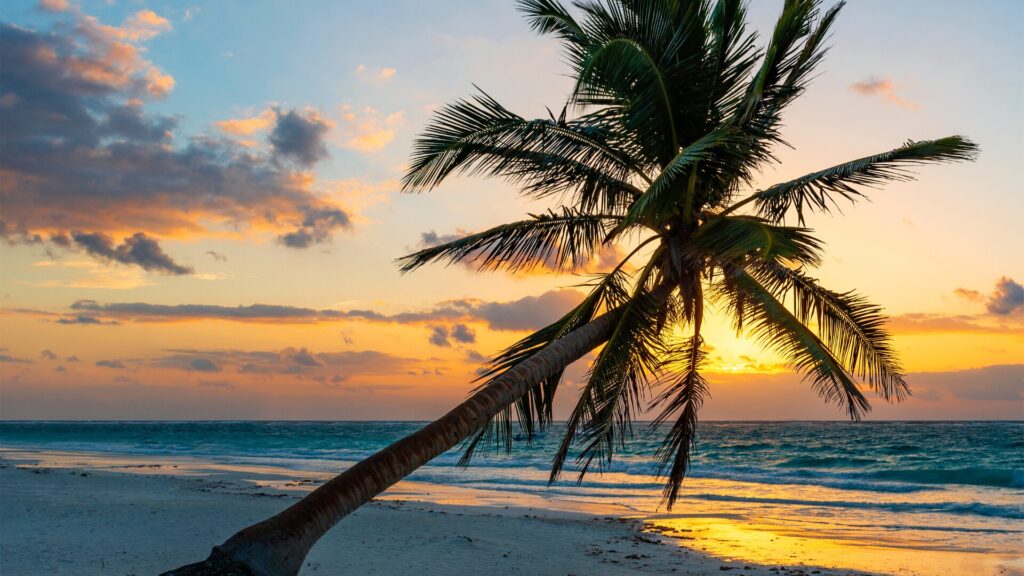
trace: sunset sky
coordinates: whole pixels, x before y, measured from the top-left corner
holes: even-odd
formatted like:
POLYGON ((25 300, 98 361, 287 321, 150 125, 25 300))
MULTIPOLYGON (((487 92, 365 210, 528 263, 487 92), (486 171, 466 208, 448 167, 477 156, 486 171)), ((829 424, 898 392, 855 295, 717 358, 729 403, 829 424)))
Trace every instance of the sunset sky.
MULTIPOLYGON (((413 139, 440 105, 473 93, 475 84, 523 116, 544 117, 560 109, 572 85, 555 41, 534 35, 509 1, 276 2, 253 0, 203 3, 47 0, 0 5, 0 297, 0 417, 7 419, 428 419, 441 414, 470 392, 480 360, 555 318, 578 300, 582 277, 474 272, 465 266, 434 266, 401 276, 393 260, 440 238, 489 227, 550 206, 520 198, 512 186, 489 180, 456 177, 428 195, 403 195, 399 185, 413 139)), ((1024 193, 1019 173, 1024 152, 1022 3, 1015 0, 979 2, 855 0, 842 12, 822 74, 788 114, 781 165, 760 176, 759 187, 898 146, 905 141, 963 134, 983 149, 975 163, 922 167, 916 179, 869 192, 872 200, 808 222, 829 245, 818 278, 833 290, 856 289, 885 307, 915 397, 899 406, 876 402, 871 419, 1020 419, 1024 413, 1024 193)), ((713 311, 704 335, 711 347, 712 397, 702 415, 708 419, 842 419, 842 410, 824 404, 771 354, 735 334, 713 311)), ((750 15, 764 36, 783 2, 754 0, 750 15)), ((572 368, 559 405, 563 416, 586 362, 572 368)))

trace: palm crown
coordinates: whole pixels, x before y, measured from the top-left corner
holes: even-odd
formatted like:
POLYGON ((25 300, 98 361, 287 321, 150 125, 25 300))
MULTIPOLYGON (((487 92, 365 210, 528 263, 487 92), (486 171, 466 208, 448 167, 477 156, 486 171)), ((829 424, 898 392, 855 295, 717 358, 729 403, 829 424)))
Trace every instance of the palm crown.
MULTIPOLYGON (((908 142, 892 150, 837 165, 759 190, 751 190, 754 174, 775 160, 783 110, 802 93, 827 50, 826 40, 843 2, 822 11, 817 0, 788 0, 763 50, 746 26, 742 0, 581 0, 575 17, 555 0, 520 0, 519 5, 535 31, 560 39, 575 77, 574 89, 559 115, 532 121, 514 114, 485 93, 443 107, 416 142, 404 184, 407 191, 430 190, 455 173, 477 174, 512 181, 530 198, 558 197, 559 208, 416 252, 400 260, 404 272, 434 261, 468 261, 483 269, 523 270, 543 264, 571 273, 611 243, 624 243, 631 248, 620 264, 592 278, 587 297, 564 317, 514 344, 491 361, 484 378, 494 378, 605 311, 615 314, 615 327, 592 364, 554 459, 551 479, 557 478, 575 442, 580 474, 609 462, 617 445, 630 434, 633 417, 657 407, 657 423, 670 423, 659 454, 667 481, 664 496, 671 507, 687 469, 700 405, 708 394, 701 329, 706 300, 731 317, 736 329, 775 351, 826 400, 840 405, 856 420, 870 408, 862 384, 886 400, 897 400, 909 393, 879 308, 856 293, 827 290, 805 271, 820 263, 822 244, 804 224, 808 212, 827 212, 840 201, 857 201, 864 187, 909 178, 908 168, 921 163, 972 159, 978 147, 960 136, 908 142), (674 337, 680 325, 688 337, 674 337)), ((513 412, 527 435, 552 423, 552 401, 562 376, 561 370, 536 386, 482 429, 467 445, 464 462, 485 437, 510 443, 513 412)))

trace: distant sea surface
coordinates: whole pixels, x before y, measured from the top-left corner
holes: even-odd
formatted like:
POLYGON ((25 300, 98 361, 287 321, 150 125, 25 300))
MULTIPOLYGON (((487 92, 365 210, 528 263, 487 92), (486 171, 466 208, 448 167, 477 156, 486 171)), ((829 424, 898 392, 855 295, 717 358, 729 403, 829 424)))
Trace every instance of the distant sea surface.
MULTIPOLYGON (((708 422, 702 424, 696 453, 681 498, 670 515, 659 507, 660 485, 654 455, 660 435, 638 424, 636 438, 625 445, 603 475, 591 474, 579 486, 571 469, 560 481, 548 486, 547 473, 559 439, 558 429, 530 443, 515 441, 511 453, 479 453, 469 468, 458 468, 459 449, 443 455, 409 477, 417 481, 461 486, 597 504, 604 502, 636 511, 637 516, 661 519, 667 529, 689 530, 698 525, 711 533, 724 527, 706 522, 717 515, 743 519, 729 530, 759 528, 777 537, 760 552, 721 545, 711 552, 773 562, 772 552, 789 538, 818 538, 822 542, 897 548, 997 556, 1015 565, 1024 546, 1024 422, 708 422)), ((401 422, 0 422, 0 446, 10 448, 77 451, 155 456, 186 456, 233 464, 273 465, 301 471, 338 471, 421 427, 423 423, 401 422)), ((739 534, 735 544, 750 547, 751 537, 739 534)), ((715 541, 728 541, 724 532, 715 541)))

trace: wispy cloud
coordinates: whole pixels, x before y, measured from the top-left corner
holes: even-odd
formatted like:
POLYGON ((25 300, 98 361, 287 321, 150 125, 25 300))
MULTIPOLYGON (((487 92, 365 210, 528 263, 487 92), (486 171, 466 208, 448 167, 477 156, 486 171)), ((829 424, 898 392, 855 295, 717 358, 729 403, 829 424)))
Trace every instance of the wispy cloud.
POLYGON ((22 358, 14 357, 8 354, 0 353, 0 362, 4 363, 25 364, 31 364, 34 362, 28 359, 22 358))
POLYGON ((361 77, 381 81, 390 79, 398 72, 394 67, 382 67, 370 69, 364 64, 359 64, 355 69, 356 74, 361 77))
POLYGON ((97 261, 77 259, 60 259, 34 262, 33 266, 53 269, 55 273, 63 277, 37 282, 25 282, 23 283, 42 288, 80 288, 114 290, 128 290, 140 287, 152 285, 153 281, 139 268, 120 266, 111 268, 97 261))
POLYGON ((270 107, 254 115, 237 118, 233 118, 214 122, 214 126, 226 134, 234 136, 250 136, 259 132, 265 131, 271 127, 277 119, 278 112, 274 108, 270 107))
POLYGON ((68 0, 39 0, 39 7, 43 10, 51 12, 63 12, 71 9, 68 0))
MULTIPOLYGON (((579 290, 550 290, 537 296, 528 296, 516 300, 501 302, 467 299, 443 301, 428 309, 388 314, 366 309, 335 310, 279 305, 258 304, 235 306, 192 304, 167 305, 136 302, 128 303, 103 303, 92 300, 80 300, 70 305, 70 314, 105 321, 160 322, 213 320, 243 322, 294 322, 301 323, 350 321, 445 326, 444 335, 462 343, 473 343, 477 333, 466 323, 473 322, 483 324, 492 330, 505 331, 522 331, 535 329, 546 325, 578 304, 584 295, 579 290)), ((34 314, 33 310, 7 310, 8 313, 34 314)))
POLYGON ((912 101, 904 98, 897 94, 896 86, 893 80, 889 78, 881 78, 871 77, 867 79, 860 81, 850 85, 849 89, 854 92, 866 96, 877 96, 882 98, 883 100, 899 107, 912 110, 920 107, 918 103, 912 101))
POLYGON ((888 326, 895 334, 962 333, 995 334, 1024 334, 1024 326, 1019 323, 1010 324, 975 315, 963 315, 932 313, 909 313, 895 316, 890 319, 888 326))
POLYGON ((276 375, 287 375, 319 381, 329 384, 339 384, 347 381, 354 376, 380 376, 404 374, 413 369, 418 371, 424 365, 423 361, 376 351, 315 352, 307 347, 290 347, 275 351, 224 349, 181 349, 167 350, 168 354, 144 361, 140 361, 140 365, 199 373, 220 373, 225 376, 258 377, 276 375))
POLYGON ((955 295, 967 301, 977 303, 984 303, 988 313, 1000 317, 1015 315, 1024 316, 1024 286, 1007 276, 1003 276, 997 281, 993 290, 988 296, 977 290, 959 287, 954 290, 955 295))
POLYGON ((393 112, 385 115, 375 108, 367 107, 357 110, 349 104, 343 104, 340 108, 339 138, 343 147, 362 152, 372 152, 380 150, 387 146, 395 137, 395 130, 405 122, 404 111, 393 112))
POLYGON ((101 320, 92 316, 84 315, 70 315, 57 319, 55 322, 59 324, 68 325, 119 325, 120 322, 110 320, 110 321, 101 320))

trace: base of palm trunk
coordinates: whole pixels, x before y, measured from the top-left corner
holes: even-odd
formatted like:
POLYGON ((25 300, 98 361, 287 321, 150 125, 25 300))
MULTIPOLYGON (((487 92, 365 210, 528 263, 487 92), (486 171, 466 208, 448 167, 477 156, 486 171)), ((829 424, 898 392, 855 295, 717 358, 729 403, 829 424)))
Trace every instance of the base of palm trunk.
POLYGON ((218 548, 214 548, 209 557, 204 561, 184 566, 163 573, 159 576, 255 576, 254 572, 246 565, 231 558, 222 552, 218 548))

